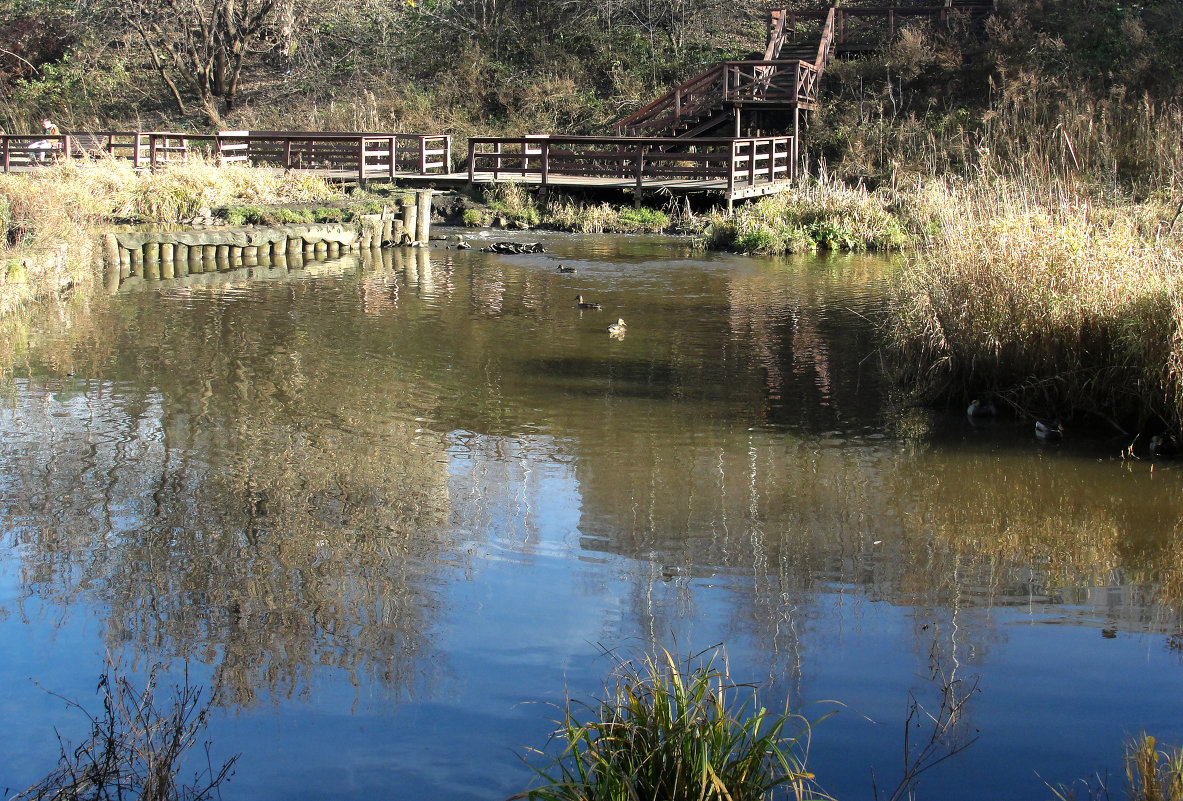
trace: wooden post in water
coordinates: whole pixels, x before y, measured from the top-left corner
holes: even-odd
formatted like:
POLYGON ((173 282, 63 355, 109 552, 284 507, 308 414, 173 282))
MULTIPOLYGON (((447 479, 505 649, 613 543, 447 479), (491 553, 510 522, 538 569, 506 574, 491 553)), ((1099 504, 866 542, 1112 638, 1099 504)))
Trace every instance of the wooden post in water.
POLYGON ((408 198, 403 201, 403 228, 407 236, 413 237, 417 230, 417 207, 414 200, 408 198))
POLYGON ((415 239, 420 242, 425 244, 429 242, 430 236, 431 202, 433 191, 432 189, 424 189, 417 192, 417 227, 415 233, 415 239))

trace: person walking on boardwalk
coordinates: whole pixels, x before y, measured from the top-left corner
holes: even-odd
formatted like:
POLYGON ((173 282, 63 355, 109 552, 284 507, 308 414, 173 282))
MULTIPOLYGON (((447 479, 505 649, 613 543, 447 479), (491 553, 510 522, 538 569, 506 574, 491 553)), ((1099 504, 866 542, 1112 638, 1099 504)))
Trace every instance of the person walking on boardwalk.
POLYGON ((30 155, 36 155, 39 162, 44 162, 49 151, 57 149, 60 147, 59 141, 56 137, 60 137, 60 131, 57 125, 48 119, 42 119, 42 126, 44 135, 48 137, 55 137, 54 139, 49 139, 37 140, 29 144, 30 155))

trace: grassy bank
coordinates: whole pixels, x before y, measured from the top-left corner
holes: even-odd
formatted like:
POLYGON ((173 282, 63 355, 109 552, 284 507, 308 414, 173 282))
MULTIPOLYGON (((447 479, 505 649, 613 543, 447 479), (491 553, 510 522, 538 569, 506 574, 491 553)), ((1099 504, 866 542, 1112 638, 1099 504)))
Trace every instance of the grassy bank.
POLYGON ((287 175, 243 167, 220 168, 199 160, 152 172, 137 172, 128 162, 107 159, 90 162, 65 162, 27 174, 0 174, 0 330, 0 369, 12 364, 31 345, 32 318, 66 320, 88 314, 98 272, 95 266, 95 245, 98 227, 117 221, 170 221, 192 217, 202 208, 242 204, 321 203, 339 196, 340 191, 321 179, 295 173, 287 175), (57 308, 56 314, 45 313, 49 305, 57 308))
POLYGON ((494 184, 479 193, 486 208, 470 208, 464 214, 464 224, 471 226, 484 226, 495 224, 502 227, 518 223, 532 228, 539 227, 554 230, 583 233, 657 233, 685 229, 687 222, 682 213, 665 211, 648 207, 636 207, 583 201, 564 195, 554 195, 541 202, 536 193, 512 183, 494 184))
POLYGON ((818 179, 806 178, 784 191, 738 207, 732 216, 718 210, 712 213, 702 231, 701 242, 706 248, 770 254, 835 251, 899 250, 915 241, 928 224, 921 193, 898 193, 885 189, 873 192, 860 185, 852 187, 823 173, 818 179))
POLYGON ((966 402, 973 397, 992 396, 1019 413, 1070 419, 1102 419, 1127 432, 1178 429, 1183 422, 1183 269, 1178 238, 1170 234, 1174 209, 1162 204, 1100 204, 1078 191, 983 178, 970 185, 946 185, 936 209, 935 224, 923 247, 907 260, 892 301, 888 338, 899 378, 925 400, 966 402))

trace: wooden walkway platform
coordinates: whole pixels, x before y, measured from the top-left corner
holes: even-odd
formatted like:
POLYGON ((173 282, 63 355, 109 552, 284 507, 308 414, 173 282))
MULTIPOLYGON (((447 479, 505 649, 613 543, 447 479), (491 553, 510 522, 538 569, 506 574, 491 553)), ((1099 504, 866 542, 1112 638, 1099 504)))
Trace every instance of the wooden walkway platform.
POLYGON ((597 137, 573 136, 476 137, 469 140, 467 171, 453 172, 451 137, 443 135, 326 132, 228 131, 205 135, 164 132, 75 132, 55 137, 28 135, 0 135, 0 161, 5 172, 31 171, 40 168, 42 154, 51 160, 106 155, 130 160, 139 169, 156 169, 200 154, 220 165, 242 164, 305 172, 340 182, 395 181, 410 185, 467 186, 506 182, 567 189, 631 192, 636 199, 653 194, 715 193, 727 202, 777 191, 796 175, 797 143, 793 136, 679 139, 658 137, 597 137))

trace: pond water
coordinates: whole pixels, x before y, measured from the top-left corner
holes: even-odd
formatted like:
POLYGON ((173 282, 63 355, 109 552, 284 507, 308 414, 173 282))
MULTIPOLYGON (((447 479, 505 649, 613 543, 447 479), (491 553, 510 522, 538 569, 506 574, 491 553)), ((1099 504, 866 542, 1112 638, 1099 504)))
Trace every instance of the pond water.
POLYGON ((774 261, 700 253, 671 238, 536 235, 546 253, 508 256, 447 249, 387 252, 381 262, 342 259, 292 271, 258 269, 224 278, 128 283, 70 347, 47 342, 4 388, 0 423, 0 788, 15 792, 49 772, 59 751, 54 728, 77 743, 86 723, 53 692, 95 708, 94 684, 108 656, 138 675, 163 662, 166 684, 187 675, 218 695, 208 733, 214 759, 243 754, 223 799, 503 799, 530 785, 523 749, 543 746, 564 693, 590 699, 613 666, 603 648, 633 656, 657 645, 689 652, 724 644, 734 678, 759 685, 763 702, 817 719, 808 760, 824 789, 841 799, 868 798, 899 781, 909 698, 938 709, 943 676, 976 688, 952 734, 972 746, 921 776, 919 798, 1051 798, 1050 784, 1119 770, 1122 741, 1142 731, 1183 743, 1183 471, 1170 463, 1120 458, 1125 442, 1073 431, 1055 446, 1037 445, 1025 421, 972 425, 961 413, 907 409, 884 381, 875 335, 892 266, 863 256, 774 261), (603 312, 575 309, 576 293, 603 304, 603 312), (629 327, 621 340, 605 331, 619 316, 629 327))

